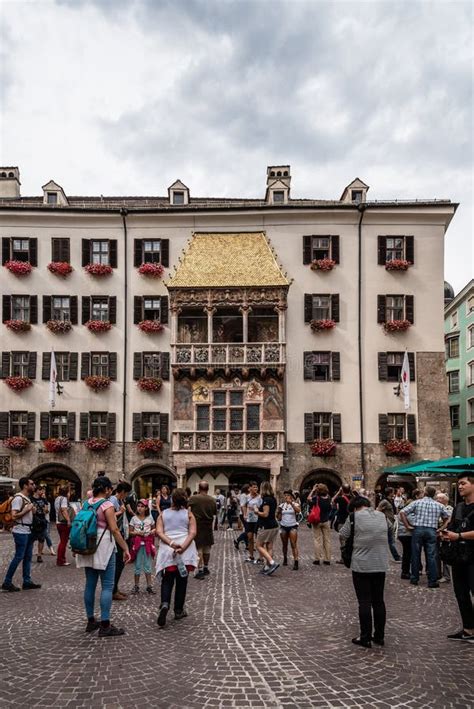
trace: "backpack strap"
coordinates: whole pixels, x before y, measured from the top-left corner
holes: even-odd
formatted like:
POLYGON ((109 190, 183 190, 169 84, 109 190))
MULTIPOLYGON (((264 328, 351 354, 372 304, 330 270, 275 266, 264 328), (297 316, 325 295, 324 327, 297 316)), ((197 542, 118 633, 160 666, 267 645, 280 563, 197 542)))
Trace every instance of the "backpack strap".
MULTIPOLYGON (((20 492, 15 494, 12 499, 12 504, 14 499, 18 497, 22 499, 23 503, 23 504, 20 510, 19 509, 20 514, 28 503, 29 505, 30 500, 24 495, 20 492)), ((32 524, 30 523, 26 523, 22 522, 20 517, 20 520, 13 520, 15 526, 16 525, 25 526, 31 528, 32 524)))

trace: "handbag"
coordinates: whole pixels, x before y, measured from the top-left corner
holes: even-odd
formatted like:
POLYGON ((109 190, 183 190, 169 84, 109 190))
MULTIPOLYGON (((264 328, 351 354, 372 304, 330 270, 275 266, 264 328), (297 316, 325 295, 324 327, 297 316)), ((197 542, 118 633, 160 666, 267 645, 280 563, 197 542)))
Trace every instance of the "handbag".
POLYGON ((341 557, 344 564, 346 568, 350 568, 352 559, 353 547, 354 543, 355 523, 355 518, 354 513, 349 514, 350 526, 350 534, 345 543, 341 548, 341 557))
POLYGON ((321 517, 321 512, 318 500, 315 505, 314 504, 312 508, 308 515, 307 519, 307 523, 311 525, 316 525, 320 523, 321 517))

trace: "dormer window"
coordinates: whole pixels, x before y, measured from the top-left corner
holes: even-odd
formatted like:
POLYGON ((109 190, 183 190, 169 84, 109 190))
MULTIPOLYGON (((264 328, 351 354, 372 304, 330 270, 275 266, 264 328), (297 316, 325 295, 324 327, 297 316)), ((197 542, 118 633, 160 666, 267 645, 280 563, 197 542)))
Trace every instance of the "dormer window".
POLYGON ((185 198, 184 191, 173 191, 173 204, 178 205, 183 205, 185 202, 185 198))
POLYGON ((352 193, 351 198, 353 202, 357 203, 357 204, 362 202, 363 193, 362 190, 352 190, 352 193))
POLYGON ((52 205, 57 205, 58 203, 58 196, 57 192, 47 192, 47 204, 52 205))
POLYGON ((274 190, 272 194, 273 198, 273 203, 284 203, 285 199, 285 194, 283 190, 274 190))
POLYGON ((49 182, 42 186, 43 192, 43 204, 54 206, 68 206, 68 200, 66 196, 62 187, 53 180, 50 180, 49 182))
POLYGON ((190 201, 189 188, 180 180, 176 180, 168 189, 169 203, 172 205, 188 205, 190 201))
POLYGON ((363 181, 356 177, 350 184, 346 186, 340 198, 341 201, 346 202, 351 202, 357 205, 366 201, 367 196, 367 192, 369 188, 363 181))

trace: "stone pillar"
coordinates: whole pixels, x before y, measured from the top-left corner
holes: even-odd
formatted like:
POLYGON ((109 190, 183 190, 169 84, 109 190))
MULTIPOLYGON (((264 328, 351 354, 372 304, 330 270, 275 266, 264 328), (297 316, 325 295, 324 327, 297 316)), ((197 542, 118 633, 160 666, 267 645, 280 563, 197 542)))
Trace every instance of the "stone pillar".
POLYGON ((171 322, 170 325, 170 341, 172 345, 176 344, 177 340, 178 326, 178 316, 182 309, 173 304, 170 307, 171 322))
POLYGON ((238 311, 242 313, 243 321, 243 342, 244 344, 248 343, 248 315, 251 309, 249 305, 242 305, 238 311))
POLYGON ((284 302, 279 302, 275 309, 278 314, 279 320, 279 342, 283 344, 286 340, 286 320, 285 315, 287 308, 287 304, 284 302))
POLYGON ((207 341, 210 345, 213 341, 213 316, 216 311, 216 308, 208 306, 203 311, 207 313, 208 325, 207 341))

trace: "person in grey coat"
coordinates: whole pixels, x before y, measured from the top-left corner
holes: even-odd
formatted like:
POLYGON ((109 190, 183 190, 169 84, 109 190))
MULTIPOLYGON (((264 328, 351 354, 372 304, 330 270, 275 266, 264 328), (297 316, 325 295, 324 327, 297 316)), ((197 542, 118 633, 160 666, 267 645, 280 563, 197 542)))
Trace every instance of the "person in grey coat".
POLYGON ((384 633, 386 618, 386 610, 384 600, 385 577, 389 567, 388 554, 389 550, 387 530, 391 528, 391 523, 382 512, 372 509, 369 499, 358 496, 349 505, 349 516, 339 532, 342 544, 350 537, 352 512, 354 515, 354 536, 351 566, 353 582, 359 606, 360 636, 351 640, 354 644, 367 648, 372 647, 372 642, 380 646, 384 646, 384 633))

